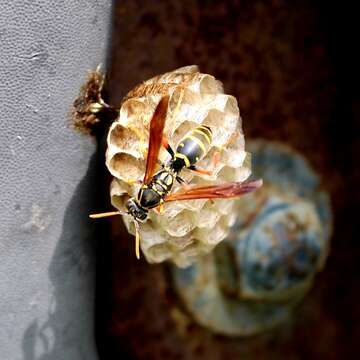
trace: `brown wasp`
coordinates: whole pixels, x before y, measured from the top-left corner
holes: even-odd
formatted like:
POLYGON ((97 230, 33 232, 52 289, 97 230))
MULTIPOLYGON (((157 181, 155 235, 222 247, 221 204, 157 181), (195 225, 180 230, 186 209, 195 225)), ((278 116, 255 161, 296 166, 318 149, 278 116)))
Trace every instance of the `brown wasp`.
POLYGON ((234 198, 250 192, 258 188, 262 185, 262 180, 258 180, 243 182, 232 182, 200 187, 191 187, 187 186, 177 192, 171 193, 172 188, 175 180, 181 183, 185 182, 180 178, 179 173, 185 168, 202 173, 208 173, 204 170, 198 169, 194 164, 205 156, 211 143, 212 136, 212 132, 210 128, 206 126, 200 126, 192 130, 181 139, 174 153, 163 135, 169 100, 169 96, 165 95, 160 100, 155 110, 150 123, 149 143, 145 174, 138 195, 127 200, 125 204, 127 212, 117 211, 90 215, 91 218, 98 218, 116 215, 129 215, 133 217, 136 234, 136 243, 135 247, 137 259, 140 255, 139 246, 140 239, 139 230, 139 223, 146 221, 149 210, 159 207, 165 202, 184 200, 205 199, 213 199, 234 198), (162 145, 166 148, 171 157, 167 162, 161 165, 161 169, 155 172, 159 159, 159 153, 162 145))

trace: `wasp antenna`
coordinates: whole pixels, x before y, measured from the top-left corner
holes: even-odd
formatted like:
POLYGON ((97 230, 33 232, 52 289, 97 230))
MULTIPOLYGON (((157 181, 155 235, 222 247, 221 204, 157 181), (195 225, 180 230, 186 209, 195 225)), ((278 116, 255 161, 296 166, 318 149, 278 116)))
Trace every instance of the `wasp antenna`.
POLYGON ((135 251, 137 259, 140 259, 140 237, 139 228, 139 224, 135 219, 134 222, 136 234, 135 239, 135 251))
POLYGON ((100 213, 94 214, 90 214, 89 217, 93 219, 101 218, 106 217, 118 215, 124 215, 127 213, 119 211, 114 211, 112 212, 100 213))

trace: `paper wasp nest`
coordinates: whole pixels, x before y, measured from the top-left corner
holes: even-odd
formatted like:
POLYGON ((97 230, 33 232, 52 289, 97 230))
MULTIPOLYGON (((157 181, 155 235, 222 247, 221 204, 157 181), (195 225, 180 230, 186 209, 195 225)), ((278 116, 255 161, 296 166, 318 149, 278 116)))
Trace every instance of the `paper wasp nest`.
MULTIPOLYGON (((137 86, 123 100, 119 117, 111 126, 107 139, 108 147, 106 155, 106 163, 110 173, 114 176, 110 190, 112 206, 124 211, 124 203, 128 197, 137 195, 140 185, 128 183, 134 180, 142 180, 144 175, 147 153, 149 130, 149 124, 155 108, 164 94, 169 94, 170 98, 164 133, 170 144, 174 149, 181 138, 190 130, 201 124, 210 126, 213 133, 213 140, 209 153, 196 165, 214 172, 211 176, 197 174, 185 168, 180 175, 192 185, 205 185, 222 182, 246 180, 250 174, 250 162, 244 147, 244 137, 241 127, 241 120, 236 99, 232 96, 224 94, 222 84, 211 75, 200 73, 197 66, 187 66, 153 78, 137 86), (212 157, 217 150, 220 154, 218 162, 213 166, 212 157)), ((151 210, 147 221, 140 226, 141 244, 142 251, 149 262, 158 263, 170 259, 177 265, 183 267, 192 263, 198 256, 209 252, 227 236, 230 226, 234 223, 236 215, 233 211, 234 203, 241 200, 205 200, 177 201, 164 204, 164 210, 160 215, 151 210)), ((134 234, 134 227, 130 217, 124 216, 124 221, 130 233, 134 234)), ((170 156, 163 148, 159 157, 163 161, 170 156)), ((181 185, 175 183, 172 191, 176 191, 181 185)))

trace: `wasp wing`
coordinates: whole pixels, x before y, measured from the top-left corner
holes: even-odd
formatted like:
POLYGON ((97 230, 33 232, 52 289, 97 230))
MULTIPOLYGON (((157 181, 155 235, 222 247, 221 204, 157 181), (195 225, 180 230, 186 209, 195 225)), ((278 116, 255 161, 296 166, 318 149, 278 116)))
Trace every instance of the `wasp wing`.
POLYGON ((152 118, 150 122, 150 128, 149 143, 145 174, 144 177, 143 183, 146 184, 150 181, 153 176, 156 167, 162 140, 166 117, 169 99, 168 95, 162 97, 159 103, 156 108, 152 118))
POLYGON ((197 187, 184 190, 169 194, 164 198, 165 202, 172 201, 184 200, 207 199, 217 199, 238 197, 242 195, 253 191, 262 186, 262 180, 252 180, 254 181, 240 182, 232 182, 201 187, 197 187))

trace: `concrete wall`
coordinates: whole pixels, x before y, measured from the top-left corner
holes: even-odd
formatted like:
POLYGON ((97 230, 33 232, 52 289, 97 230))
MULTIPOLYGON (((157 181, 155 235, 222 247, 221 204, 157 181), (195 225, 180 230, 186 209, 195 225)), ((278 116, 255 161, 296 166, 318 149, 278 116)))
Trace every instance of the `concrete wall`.
POLYGON ((98 63, 105 61, 109 41, 111 10, 111 0, 78 0, 62 1, 40 0, 3 0, 0 6, 0 247, 0 356, 1 360, 34 359, 97 360, 94 338, 94 253, 93 228, 87 218, 88 213, 93 210, 93 202, 96 161, 93 154, 96 148, 96 141, 72 131, 68 114, 72 102, 85 78, 87 70, 95 68, 98 63))

